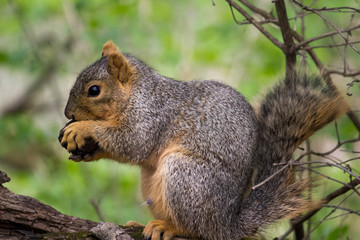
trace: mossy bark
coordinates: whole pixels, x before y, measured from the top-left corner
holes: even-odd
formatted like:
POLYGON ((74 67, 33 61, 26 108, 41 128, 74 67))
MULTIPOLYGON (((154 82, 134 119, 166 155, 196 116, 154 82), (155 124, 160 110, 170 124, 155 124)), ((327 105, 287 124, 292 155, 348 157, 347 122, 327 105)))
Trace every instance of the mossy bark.
MULTIPOLYGON (((70 216, 61 213, 55 209, 33 198, 15 194, 3 186, 3 184, 10 181, 10 178, 4 172, 0 171, 0 240, 5 239, 98 239, 90 230, 98 225, 99 223, 88 220, 70 216)), ((124 231, 119 239, 143 239, 142 234, 141 236, 142 227, 121 229, 124 231)))

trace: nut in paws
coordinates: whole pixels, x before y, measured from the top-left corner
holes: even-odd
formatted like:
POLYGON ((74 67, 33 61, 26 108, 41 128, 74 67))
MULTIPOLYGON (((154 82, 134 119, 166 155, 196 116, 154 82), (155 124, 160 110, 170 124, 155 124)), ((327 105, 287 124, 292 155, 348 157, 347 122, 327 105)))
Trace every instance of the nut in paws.
POLYGON ((99 145, 91 136, 87 136, 83 134, 79 134, 79 132, 83 131, 81 127, 81 122, 70 121, 61 129, 59 135, 58 139, 62 146, 72 154, 68 158, 75 161, 86 161, 93 158, 97 153, 101 152, 99 145), (70 126, 76 123, 77 126, 70 126))

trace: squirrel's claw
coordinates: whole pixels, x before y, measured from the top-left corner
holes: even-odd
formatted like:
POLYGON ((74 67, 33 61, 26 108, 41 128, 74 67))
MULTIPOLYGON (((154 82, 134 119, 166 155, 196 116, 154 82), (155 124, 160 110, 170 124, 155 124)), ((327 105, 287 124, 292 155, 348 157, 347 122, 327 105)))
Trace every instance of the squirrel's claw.
MULTIPOLYGON (((58 141, 61 143, 64 136, 65 130, 66 127, 72 123, 76 121, 72 120, 67 123, 66 124, 60 131, 58 138, 58 141)), ((62 146, 65 148, 66 148, 66 146, 62 146)))
POLYGON ((60 131, 58 139, 62 146, 72 154, 68 158, 76 162, 85 161, 92 161, 97 160, 103 156, 102 151, 99 146, 93 135, 92 131, 93 127, 91 121, 81 121, 77 122, 71 121, 60 131))
POLYGON ((72 152, 76 150, 77 149, 81 149, 85 144, 85 138, 90 137, 91 137, 91 132, 88 130, 91 129, 86 123, 86 122, 81 121, 83 122, 75 122, 65 127, 64 130, 63 136, 61 140, 61 145, 65 148, 70 152, 72 152))
POLYGON ((170 224, 162 220, 151 220, 145 227, 143 233, 145 239, 158 240, 171 240, 174 236, 184 235, 183 232, 176 228, 170 223, 170 224))
POLYGON ((98 156, 99 150, 94 151, 96 152, 88 153, 85 154, 83 153, 76 154, 79 152, 78 149, 75 152, 71 153, 71 155, 69 157, 70 160, 77 162, 82 162, 80 161, 86 162, 93 161, 97 160, 101 158, 101 155, 98 156))
POLYGON ((75 162, 79 162, 83 160, 82 156, 78 154, 71 154, 69 157, 69 159, 75 161, 75 162))
POLYGON ((85 162, 94 161, 99 159, 103 157, 102 153, 98 147, 95 151, 87 153, 82 153, 78 154, 72 153, 73 154, 69 156, 69 159, 74 161, 77 162, 83 161, 85 162))

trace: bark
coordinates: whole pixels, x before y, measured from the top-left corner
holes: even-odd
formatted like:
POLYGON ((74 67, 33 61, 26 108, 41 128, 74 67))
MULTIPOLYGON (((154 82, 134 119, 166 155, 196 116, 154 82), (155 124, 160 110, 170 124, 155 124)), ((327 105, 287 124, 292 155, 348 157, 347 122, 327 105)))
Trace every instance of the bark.
POLYGON ((3 239, 100 239, 94 236, 98 236, 102 239, 143 239, 142 234, 142 227, 122 228, 114 224, 104 224, 66 215, 61 213, 55 209, 33 198, 15 194, 2 185, 11 180, 5 173, 0 170, 0 240, 3 239), (104 227, 107 227, 105 234, 104 227))

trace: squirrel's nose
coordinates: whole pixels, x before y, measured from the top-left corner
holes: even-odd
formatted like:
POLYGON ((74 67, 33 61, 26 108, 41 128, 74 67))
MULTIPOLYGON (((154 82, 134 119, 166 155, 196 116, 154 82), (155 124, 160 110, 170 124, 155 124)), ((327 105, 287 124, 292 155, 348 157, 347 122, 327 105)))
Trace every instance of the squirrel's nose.
POLYGON ((65 108, 64 113, 66 117, 67 118, 71 120, 74 120, 74 115, 69 109, 69 105, 68 102, 65 108))
POLYGON ((74 114, 71 114, 65 111, 65 115, 67 119, 68 118, 70 120, 71 120, 75 121, 75 117, 74 114))

